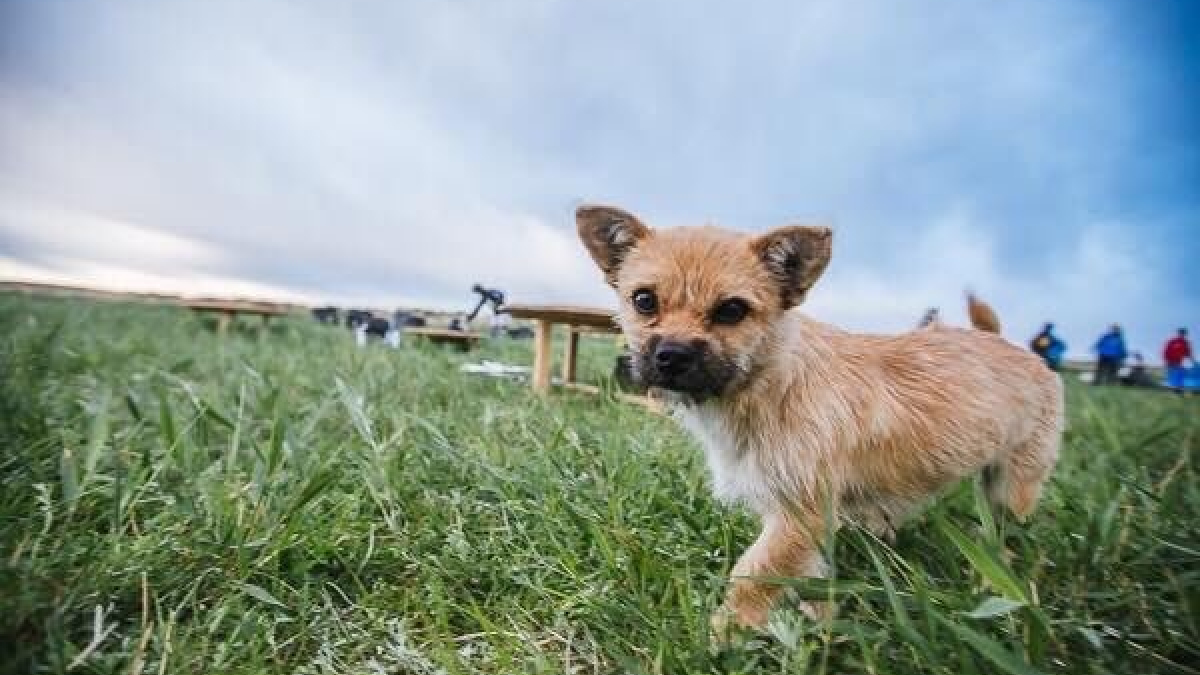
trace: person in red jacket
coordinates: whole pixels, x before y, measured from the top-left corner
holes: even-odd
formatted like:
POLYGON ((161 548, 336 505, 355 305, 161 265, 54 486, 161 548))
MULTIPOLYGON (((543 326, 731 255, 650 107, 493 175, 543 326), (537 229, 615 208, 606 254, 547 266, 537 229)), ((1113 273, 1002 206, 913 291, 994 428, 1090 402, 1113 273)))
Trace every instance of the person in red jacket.
POLYGON ((1191 347, 1187 337, 1187 332, 1186 328, 1180 328, 1176 336, 1168 340, 1164 348, 1163 357, 1167 372, 1167 386, 1178 391, 1184 388, 1186 374, 1186 362, 1193 358, 1191 347))

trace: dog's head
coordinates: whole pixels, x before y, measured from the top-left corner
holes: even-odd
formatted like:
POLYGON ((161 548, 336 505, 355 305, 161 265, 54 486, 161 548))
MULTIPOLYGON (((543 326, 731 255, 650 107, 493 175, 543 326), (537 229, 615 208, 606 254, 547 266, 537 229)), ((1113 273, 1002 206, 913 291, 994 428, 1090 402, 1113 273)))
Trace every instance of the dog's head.
POLYGON ((785 311, 799 304, 828 264, 831 253, 831 231, 826 227, 785 226, 756 237, 712 227, 650 228, 629 212, 606 206, 582 206, 576 212, 579 235, 590 254, 620 298, 620 321, 634 355, 633 373, 644 385, 682 393, 699 402, 736 390, 753 376, 772 345, 776 325, 785 311))

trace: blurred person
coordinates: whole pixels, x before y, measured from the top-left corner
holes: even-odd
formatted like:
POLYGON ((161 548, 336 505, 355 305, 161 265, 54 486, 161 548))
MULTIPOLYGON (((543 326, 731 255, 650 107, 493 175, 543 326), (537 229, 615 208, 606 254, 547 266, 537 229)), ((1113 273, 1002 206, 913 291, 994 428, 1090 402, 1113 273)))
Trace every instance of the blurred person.
POLYGON ((1101 336, 1092 349, 1097 356, 1093 385, 1099 385, 1112 384, 1118 382, 1118 374, 1127 356, 1127 352, 1122 330, 1119 324, 1113 324, 1107 332, 1101 336))
POLYGON ((1134 352, 1131 357, 1132 363, 1128 373, 1121 377, 1120 381, 1123 385, 1135 387, 1158 388, 1160 383, 1150 374, 1146 367, 1142 354, 1139 352, 1134 352))
POLYGON ((1066 343, 1054 334, 1054 323, 1047 322, 1039 333, 1033 339, 1030 344, 1031 350, 1045 361, 1046 365, 1057 372, 1061 366, 1061 361, 1066 349, 1066 343))
POLYGON ((1166 342, 1163 352, 1163 359, 1166 366, 1166 383, 1168 387, 1177 391, 1184 390, 1188 362, 1194 359, 1186 328, 1180 328, 1175 336, 1166 342))

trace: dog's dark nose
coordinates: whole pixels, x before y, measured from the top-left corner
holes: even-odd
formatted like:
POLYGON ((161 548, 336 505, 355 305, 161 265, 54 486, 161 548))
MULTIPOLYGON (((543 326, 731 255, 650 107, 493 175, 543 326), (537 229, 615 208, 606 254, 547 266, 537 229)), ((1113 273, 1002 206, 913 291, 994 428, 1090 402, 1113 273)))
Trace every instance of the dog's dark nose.
POLYGON ((699 352, 695 347, 678 342, 664 341, 655 350, 654 358, 656 367, 662 374, 670 376, 686 373, 694 367, 699 359, 699 352))

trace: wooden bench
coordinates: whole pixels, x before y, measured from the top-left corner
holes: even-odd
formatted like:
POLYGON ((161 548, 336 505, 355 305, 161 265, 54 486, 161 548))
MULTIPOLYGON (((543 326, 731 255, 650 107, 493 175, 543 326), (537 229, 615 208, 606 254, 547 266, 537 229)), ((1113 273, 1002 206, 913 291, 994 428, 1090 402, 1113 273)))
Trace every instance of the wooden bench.
POLYGON ((427 327, 406 327, 401 330, 401 336, 407 335, 416 336, 427 340, 435 344, 446 344, 455 346, 463 351, 467 351, 479 343, 481 338, 478 334, 460 331, 427 327))
POLYGON ((215 313, 217 317, 217 334, 226 334, 229 325, 239 314, 259 316, 263 323, 264 333, 271 317, 288 315, 290 311, 286 305, 248 300, 224 300, 208 298, 180 298, 178 304, 200 313, 215 313))

